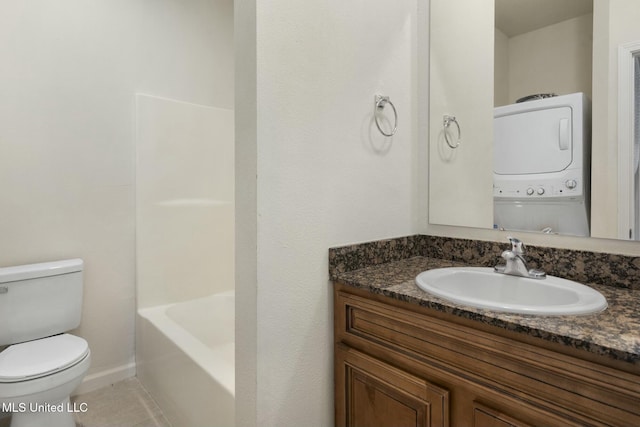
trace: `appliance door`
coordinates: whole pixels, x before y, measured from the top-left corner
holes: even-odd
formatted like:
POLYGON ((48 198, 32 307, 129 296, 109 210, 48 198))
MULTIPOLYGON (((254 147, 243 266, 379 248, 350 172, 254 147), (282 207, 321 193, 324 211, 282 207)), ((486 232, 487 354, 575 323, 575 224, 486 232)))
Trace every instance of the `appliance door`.
POLYGON ((560 106, 551 108, 527 110, 494 117, 494 173, 501 175, 539 174, 562 171, 571 165, 573 159, 572 110, 569 106, 560 106))

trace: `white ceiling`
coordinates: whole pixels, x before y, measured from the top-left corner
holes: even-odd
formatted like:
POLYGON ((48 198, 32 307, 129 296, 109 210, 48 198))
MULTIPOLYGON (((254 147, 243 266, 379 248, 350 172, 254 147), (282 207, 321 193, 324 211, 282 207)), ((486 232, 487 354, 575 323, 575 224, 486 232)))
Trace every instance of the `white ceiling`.
POLYGON ((495 0, 495 26, 509 37, 535 30, 550 25, 593 12, 593 0, 495 0))

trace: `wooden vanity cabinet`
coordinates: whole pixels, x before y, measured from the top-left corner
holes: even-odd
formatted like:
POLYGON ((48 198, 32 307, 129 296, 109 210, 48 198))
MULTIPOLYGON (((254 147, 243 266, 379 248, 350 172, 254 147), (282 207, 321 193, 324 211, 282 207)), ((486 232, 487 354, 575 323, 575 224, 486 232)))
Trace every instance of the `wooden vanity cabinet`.
POLYGON ((543 348, 461 324, 443 314, 431 315, 428 310, 336 283, 334 306, 335 325, 335 426, 364 427, 435 426, 490 427, 531 426, 640 426, 640 377, 637 372, 620 370, 602 364, 543 348))

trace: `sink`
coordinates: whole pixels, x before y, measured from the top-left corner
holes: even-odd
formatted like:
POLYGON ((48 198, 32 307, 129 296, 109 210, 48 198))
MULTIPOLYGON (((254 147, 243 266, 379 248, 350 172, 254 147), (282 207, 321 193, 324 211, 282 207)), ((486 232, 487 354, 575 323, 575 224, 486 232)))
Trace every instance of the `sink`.
POLYGON ((469 267, 452 267, 430 270, 420 273, 415 279, 418 287, 426 292, 459 304, 502 312, 538 315, 573 315, 597 313, 607 308, 607 301, 601 293, 589 287, 576 282, 548 275, 545 279, 534 279, 497 273, 491 268, 469 267))

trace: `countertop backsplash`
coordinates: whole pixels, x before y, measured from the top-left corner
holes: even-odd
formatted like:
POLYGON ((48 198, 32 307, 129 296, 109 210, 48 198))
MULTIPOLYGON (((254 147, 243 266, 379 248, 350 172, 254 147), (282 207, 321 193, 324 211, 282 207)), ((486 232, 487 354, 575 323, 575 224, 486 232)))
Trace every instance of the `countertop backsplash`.
MULTIPOLYGON (((338 247, 329 249, 329 273, 332 280, 340 273, 418 256, 432 258, 475 266, 491 267, 503 263, 501 252, 509 248, 508 242, 494 242, 423 235, 408 236, 338 247)), ((593 283, 640 290, 640 257, 594 252, 552 248, 527 245, 525 256, 529 267, 543 270, 548 274, 580 282, 593 283)))

